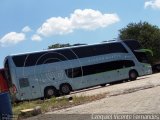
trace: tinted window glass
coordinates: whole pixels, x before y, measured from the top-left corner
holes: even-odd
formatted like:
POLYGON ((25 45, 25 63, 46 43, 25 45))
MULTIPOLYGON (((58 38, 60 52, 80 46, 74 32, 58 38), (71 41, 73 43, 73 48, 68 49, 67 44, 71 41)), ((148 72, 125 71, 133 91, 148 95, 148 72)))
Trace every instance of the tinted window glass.
POLYGON ((20 79, 19 80, 20 88, 28 87, 29 86, 29 82, 28 78, 22 78, 20 79))
POLYGON ((65 58, 59 54, 55 53, 35 53, 37 54, 32 54, 27 56, 27 58, 25 62, 25 66, 31 66, 43 64, 55 62, 61 61, 59 60, 63 61, 65 58))
POLYGON ((83 72, 82 74, 82 68, 80 67, 76 67, 78 68, 69 69, 65 70, 67 76, 71 78, 79 77, 82 76, 83 72))
POLYGON ((80 58, 86 57, 93 56, 95 55, 93 51, 93 46, 86 46, 78 48, 73 48, 74 53, 80 58))
POLYGON ((134 52, 135 55, 139 62, 145 63, 149 63, 148 57, 147 56, 145 52, 134 52))
POLYGON ((35 53, 30 54, 26 55, 13 56, 13 60, 16 66, 19 67, 33 66, 36 65, 44 64, 56 62, 68 60, 77 59, 77 57, 80 58, 95 56, 100 55, 112 53, 127 53, 127 51, 121 43, 105 43, 107 44, 94 45, 86 46, 82 46, 70 49, 57 50, 45 52, 35 53))
POLYGON ((127 51, 121 43, 105 43, 107 44, 95 45, 90 46, 86 46, 79 48, 73 48, 73 50, 79 58, 94 56, 105 54, 114 53, 127 53, 127 51))
POLYGON ((134 62, 130 60, 123 60, 119 61, 115 61, 103 63, 91 65, 74 68, 68 69, 65 70, 66 74, 69 78, 73 78, 82 76, 82 74, 83 72, 83 76, 94 74, 103 72, 115 70, 129 67, 135 66, 134 62))
POLYGON ((113 53, 111 52, 116 53, 127 53, 127 51, 121 43, 112 43, 114 44, 109 44, 110 49, 110 53, 113 53))
POLYGON ((13 56, 13 60, 16 66, 18 67, 31 66, 50 63, 61 61, 73 59, 76 59, 76 57, 73 52, 69 49, 66 50, 61 50, 53 51, 45 52, 30 54, 27 55, 13 56))
POLYGON ((9 86, 13 85, 12 84, 11 76, 10 71, 8 59, 7 59, 4 66, 5 68, 5 77, 9 86))
POLYGON ((28 55, 22 55, 18 56, 14 56, 12 57, 14 62, 17 67, 21 67, 24 66, 24 62, 27 56, 28 55))
POLYGON ((137 50, 142 48, 140 44, 137 40, 125 40, 124 43, 132 50, 137 50))

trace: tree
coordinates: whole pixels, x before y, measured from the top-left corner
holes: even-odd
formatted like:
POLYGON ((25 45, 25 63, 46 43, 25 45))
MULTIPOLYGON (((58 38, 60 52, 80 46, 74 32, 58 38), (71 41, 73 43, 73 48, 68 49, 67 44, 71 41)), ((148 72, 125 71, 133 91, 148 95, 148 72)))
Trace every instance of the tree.
POLYGON ((76 44, 70 45, 69 43, 65 44, 55 43, 57 44, 55 44, 48 46, 48 49, 60 48, 65 47, 78 46, 83 45, 87 45, 85 44, 78 43, 76 44))
POLYGON ((48 49, 52 49, 57 48, 68 47, 72 45, 68 44, 70 43, 64 44, 57 43, 49 46, 48 45, 48 49))
POLYGON ((119 35, 120 39, 124 40, 129 39, 133 39, 138 40, 143 47, 143 48, 147 48, 153 51, 154 55, 151 59, 152 62, 156 62, 160 61, 160 28, 159 30, 158 26, 152 25, 147 22, 140 22, 138 23, 131 23, 126 26, 128 27, 122 28, 120 31, 119 29, 120 33, 119 35))

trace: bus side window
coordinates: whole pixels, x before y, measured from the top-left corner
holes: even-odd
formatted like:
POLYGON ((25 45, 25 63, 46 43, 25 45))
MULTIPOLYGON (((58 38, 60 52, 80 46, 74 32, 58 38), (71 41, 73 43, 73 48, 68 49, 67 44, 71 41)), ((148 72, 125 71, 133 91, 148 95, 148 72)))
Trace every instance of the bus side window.
POLYGON ((28 78, 20 78, 19 80, 20 88, 28 87, 29 86, 29 82, 28 78))
POLYGON ((82 68, 80 67, 76 67, 78 68, 73 68, 65 70, 66 75, 70 78, 81 77, 82 75, 82 68))

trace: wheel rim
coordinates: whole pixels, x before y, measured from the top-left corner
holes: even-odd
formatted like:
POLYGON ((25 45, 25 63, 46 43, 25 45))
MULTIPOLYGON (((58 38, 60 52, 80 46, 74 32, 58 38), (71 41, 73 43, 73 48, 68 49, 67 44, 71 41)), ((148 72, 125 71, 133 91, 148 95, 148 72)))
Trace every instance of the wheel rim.
POLYGON ((136 78, 137 76, 135 72, 132 72, 130 75, 131 78, 136 78))
POLYGON ((53 89, 49 89, 47 93, 50 97, 51 96, 55 94, 54 93, 53 89))
POLYGON ((62 92, 66 94, 69 93, 70 89, 69 89, 68 85, 64 85, 62 88, 62 92))

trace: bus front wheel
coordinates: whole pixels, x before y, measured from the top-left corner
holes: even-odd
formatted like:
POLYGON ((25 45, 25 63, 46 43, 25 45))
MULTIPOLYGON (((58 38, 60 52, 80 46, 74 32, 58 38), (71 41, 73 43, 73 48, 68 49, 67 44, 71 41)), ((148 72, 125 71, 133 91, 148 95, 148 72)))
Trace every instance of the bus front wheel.
POLYGON ((54 87, 47 87, 46 89, 45 87, 44 93, 44 97, 49 99, 50 98, 53 96, 56 96, 57 92, 56 88, 54 87))
POLYGON ((66 83, 62 84, 61 84, 60 88, 60 92, 64 95, 66 95, 70 94, 70 93, 72 89, 70 85, 66 83))
POLYGON ((129 73, 129 79, 132 80, 136 80, 138 76, 138 75, 137 71, 133 70, 132 69, 129 73))

